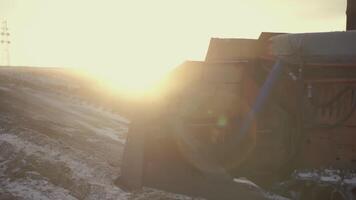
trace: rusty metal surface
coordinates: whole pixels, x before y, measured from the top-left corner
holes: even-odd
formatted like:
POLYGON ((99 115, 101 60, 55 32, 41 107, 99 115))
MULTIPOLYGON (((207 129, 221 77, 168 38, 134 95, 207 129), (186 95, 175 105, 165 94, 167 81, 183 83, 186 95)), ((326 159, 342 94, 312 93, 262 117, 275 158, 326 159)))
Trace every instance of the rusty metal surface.
POLYGON ((307 121, 306 124, 311 127, 306 132, 306 136, 303 150, 302 159, 303 166, 308 167, 324 167, 331 166, 343 169, 356 169, 356 133, 355 135, 356 127, 355 102, 355 88, 356 84, 338 83, 340 84, 330 83, 307 85, 309 94, 306 98, 307 121))
MULTIPOLYGON (((175 70, 166 82, 162 95, 163 99, 153 120, 140 132, 145 132, 144 136, 140 135, 138 140, 144 140, 144 145, 140 144, 145 155, 136 154, 142 165, 140 184, 195 196, 213 197, 217 199, 230 198, 221 194, 240 192, 240 195, 251 195, 250 191, 235 185, 231 181, 233 177, 246 177, 259 185, 266 186, 282 180, 296 169, 318 169, 323 168, 356 169, 356 116, 354 112, 356 108, 356 68, 354 64, 342 66, 328 64, 324 65, 316 64, 304 66, 303 76, 299 76, 300 66, 292 64, 285 66, 282 77, 272 91, 271 96, 262 112, 255 121, 247 139, 235 145, 233 149, 227 147, 243 118, 251 109, 271 68, 271 60, 253 58, 247 62, 195 62, 186 62, 175 70)), ((214 57, 209 56, 210 61, 214 61, 214 57)), ((243 41, 249 43, 255 41, 243 41)))

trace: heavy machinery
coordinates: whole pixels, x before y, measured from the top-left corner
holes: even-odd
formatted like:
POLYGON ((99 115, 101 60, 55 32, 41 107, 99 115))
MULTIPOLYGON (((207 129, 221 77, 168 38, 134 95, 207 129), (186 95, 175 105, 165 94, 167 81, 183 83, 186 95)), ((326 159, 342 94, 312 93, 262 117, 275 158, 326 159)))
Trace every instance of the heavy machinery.
POLYGON ((272 33, 262 33, 258 39, 211 39, 205 62, 188 61, 176 68, 162 84, 159 100, 145 102, 138 108, 129 132, 123 160, 122 175, 119 180, 120 184, 132 189, 148 186, 174 192, 213 199, 269 199, 268 195, 250 182, 234 177, 244 177, 263 187, 268 187, 276 183, 281 183, 294 173, 298 180, 285 187, 285 191, 295 191, 287 194, 289 198, 300 199, 336 199, 353 199, 356 194, 356 178, 354 178, 356 166, 356 90, 356 31, 351 31, 355 28, 355 1, 348 0, 347 32, 339 32, 294 34, 272 33), (324 175, 318 176, 316 170, 325 170, 331 176, 326 180, 324 175), (330 184, 330 177, 344 177, 336 180, 337 186, 330 184), (310 175, 305 175, 294 170, 306 170, 310 175), (346 176, 349 180, 347 184, 342 183, 346 176), (308 182, 306 187, 302 179, 308 182))

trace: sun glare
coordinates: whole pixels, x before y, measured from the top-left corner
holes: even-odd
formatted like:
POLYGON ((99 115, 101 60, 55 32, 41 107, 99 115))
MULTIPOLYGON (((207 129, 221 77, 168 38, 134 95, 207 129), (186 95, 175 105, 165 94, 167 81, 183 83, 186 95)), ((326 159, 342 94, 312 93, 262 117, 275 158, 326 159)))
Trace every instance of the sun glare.
POLYGON ((7 3, 0 0, 0 15, 8 20, 11 34, 11 66, 67 67, 84 69, 89 72, 92 76, 106 84, 114 91, 137 96, 147 92, 173 67, 187 60, 204 60, 205 51, 211 37, 257 38, 261 31, 284 32, 303 32, 337 30, 341 30, 345 27, 344 12, 345 3, 330 3, 332 10, 320 8, 325 0, 316 0, 307 5, 296 1, 273 0, 269 1, 256 0, 246 1, 189 1, 185 0, 179 1, 119 1, 115 0, 101 1, 68 0, 54 1, 39 0, 27 1, 12 0, 7 3), (324 21, 327 14, 328 24, 324 21), (212 14, 218 12, 217 16, 212 14), (201 9, 202 4, 205 8, 201 9))
POLYGON ((112 70, 104 69, 101 70, 97 68, 91 69, 89 70, 89 74, 109 88, 113 92, 121 94, 131 98, 138 98, 151 93, 157 85, 167 72, 166 68, 147 68, 143 69, 137 68, 127 69, 110 69, 112 70))

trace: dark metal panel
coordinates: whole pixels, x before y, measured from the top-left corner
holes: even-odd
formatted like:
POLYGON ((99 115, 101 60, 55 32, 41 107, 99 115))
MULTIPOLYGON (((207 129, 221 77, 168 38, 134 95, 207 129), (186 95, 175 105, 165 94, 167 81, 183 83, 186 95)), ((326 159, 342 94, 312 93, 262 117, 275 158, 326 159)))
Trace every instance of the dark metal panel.
POLYGON ((346 16, 347 14, 346 30, 355 30, 356 28, 356 0, 347 0, 347 7, 346 16))

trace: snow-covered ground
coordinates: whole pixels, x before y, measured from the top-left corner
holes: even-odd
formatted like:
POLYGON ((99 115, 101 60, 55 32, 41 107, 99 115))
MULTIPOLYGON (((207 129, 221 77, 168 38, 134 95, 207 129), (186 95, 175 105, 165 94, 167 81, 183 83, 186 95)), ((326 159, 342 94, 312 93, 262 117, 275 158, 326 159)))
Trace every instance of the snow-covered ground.
POLYGON ((31 199, 36 200, 59 199, 151 199, 193 199, 182 195, 173 194, 148 188, 132 193, 128 193, 114 185, 114 181, 120 174, 121 159, 129 122, 123 117, 74 98, 69 95, 64 95, 53 90, 44 90, 28 85, 22 81, 25 77, 27 82, 31 81, 42 84, 47 84, 47 88, 58 82, 43 78, 39 80, 29 74, 17 76, 16 71, 0 69, 0 199, 31 199))

